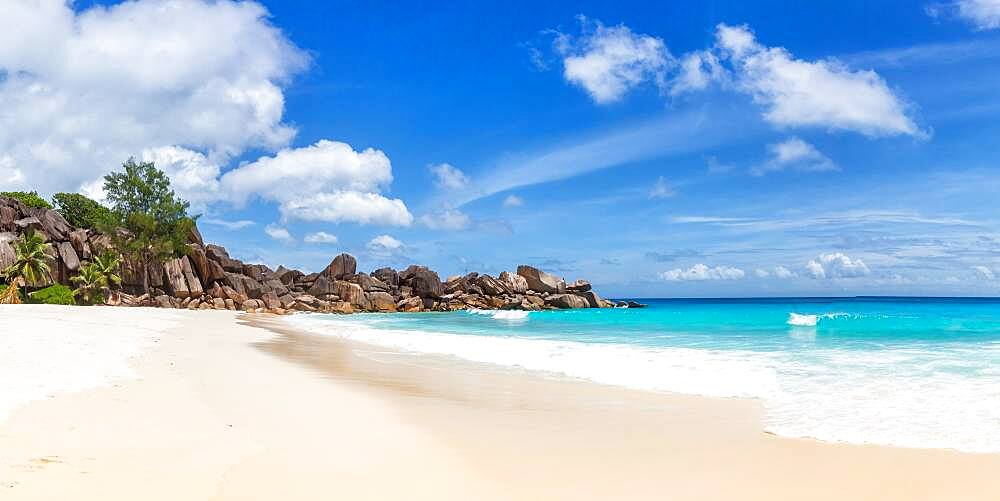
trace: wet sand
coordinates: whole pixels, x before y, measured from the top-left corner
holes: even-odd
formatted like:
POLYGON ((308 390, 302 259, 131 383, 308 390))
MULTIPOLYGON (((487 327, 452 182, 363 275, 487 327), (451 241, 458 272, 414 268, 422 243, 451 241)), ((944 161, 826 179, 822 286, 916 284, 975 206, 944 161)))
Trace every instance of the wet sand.
POLYGON ((832 444, 775 437, 761 432, 761 409, 754 401, 713 399, 636 391, 432 356, 411 354, 298 332, 277 318, 214 312, 184 312, 183 323, 159 339, 158 347, 133 362, 142 380, 32 403, 0 425, 0 498, 5 499, 585 499, 781 499, 850 500, 1000 499, 1000 455, 974 455, 953 452, 832 444))

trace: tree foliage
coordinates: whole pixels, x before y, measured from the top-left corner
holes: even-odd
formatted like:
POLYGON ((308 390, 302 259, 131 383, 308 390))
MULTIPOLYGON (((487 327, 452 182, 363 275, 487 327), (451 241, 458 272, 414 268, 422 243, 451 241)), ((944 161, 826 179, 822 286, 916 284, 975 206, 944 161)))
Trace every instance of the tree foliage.
POLYGON ((78 285, 74 293, 79 295, 84 304, 94 304, 99 294, 104 291, 110 291, 112 287, 120 284, 122 280, 118 270, 121 264, 120 258, 115 253, 107 251, 95 257, 93 261, 82 267, 78 275, 69 279, 78 285))
POLYGON ((53 285, 36 291, 29 294, 29 302, 39 304, 70 305, 75 305, 76 303, 74 292, 67 286, 60 284, 53 285))
POLYGON ((14 262, 4 273, 10 283, 15 284, 20 279, 24 281, 25 287, 38 285, 50 272, 49 262, 51 259, 47 252, 50 244, 46 243, 43 238, 32 229, 28 229, 14 243, 16 257, 14 262))
MULTIPOLYGON (((195 222, 187 213, 189 204, 175 195, 170 188, 169 178, 151 162, 137 162, 132 158, 123 164, 123 171, 105 175, 104 190, 110 206, 111 221, 100 225, 103 232, 110 234, 117 249, 130 262, 139 263, 164 262, 169 259, 183 255, 187 249, 186 244, 195 222)), ((144 289, 148 290, 148 274, 146 266, 142 266, 143 283, 144 289)))
POLYGON ((78 275, 72 277, 70 280, 78 286, 73 292, 75 295, 79 296, 83 304, 93 304, 98 294, 108 286, 107 279, 100 271, 100 270, 93 262, 81 267, 78 275))
POLYGON ((30 192, 0 192, 0 196, 11 198, 18 200, 25 204, 29 208, 43 208, 50 209, 53 207, 46 200, 39 196, 35 190, 30 192))
POLYGON ((81 194, 75 193, 57 193, 52 198, 57 210, 67 221, 73 227, 92 229, 98 228, 102 224, 110 220, 111 214, 110 210, 93 200, 81 194))

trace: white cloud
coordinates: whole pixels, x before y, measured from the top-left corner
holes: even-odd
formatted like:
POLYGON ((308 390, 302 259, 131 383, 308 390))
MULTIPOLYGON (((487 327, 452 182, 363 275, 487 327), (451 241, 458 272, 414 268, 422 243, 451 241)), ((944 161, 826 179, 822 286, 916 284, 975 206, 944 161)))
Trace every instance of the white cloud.
POLYGON ((435 177, 435 184, 440 188, 448 190, 456 190, 464 188, 470 183, 470 178, 463 172, 459 169, 447 163, 440 164, 429 166, 429 169, 435 177))
POLYGON ((780 279, 787 279, 796 277, 797 275, 786 267, 780 265, 775 267, 774 267, 772 271, 766 269, 758 268, 755 271, 755 275, 760 278, 765 278, 774 277, 780 279))
POLYGON ((660 274, 661 278, 668 281, 694 281, 717 280, 735 280, 744 278, 745 274, 743 270, 737 268, 725 266, 708 267, 706 264, 697 264, 689 269, 685 270, 679 268, 664 272, 660 274))
POLYGON ((989 268, 985 266, 975 266, 974 269, 976 271, 984 278, 991 280, 995 280, 995 273, 989 268))
POLYGON ((523 206, 524 202, 522 198, 518 196, 511 194, 506 197, 502 202, 502 206, 506 208, 523 206))
POLYGON ((774 274, 777 278, 784 279, 795 278, 796 274, 787 268, 779 265, 774 268, 774 274))
POLYGON ((336 223, 346 222, 398 226, 410 226, 414 218, 400 199, 389 199, 377 193, 366 193, 354 191, 340 191, 329 193, 317 193, 286 201, 280 205, 279 210, 285 218, 336 223))
POLYGON ((686 54, 680 61, 680 72, 670 85, 670 95, 677 95, 687 92, 702 90, 706 88, 714 81, 725 80, 725 71, 716 55, 709 51, 697 51, 686 54))
POLYGON ((908 115, 906 107, 875 71, 853 71, 835 60, 808 61, 794 58, 785 48, 761 46, 747 26, 730 26, 720 23, 716 33, 717 47, 733 67, 734 78, 737 88, 752 95, 755 101, 765 107, 764 118, 770 123, 783 127, 823 127, 834 130, 850 130, 870 136, 925 135, 908 115))
POLYGON ((807 263, 806 268, 807 272, 815 279, 822 279, 826 278, 826 273, 824 268, 822 264, 815 260, 811 260, 807 263))
POLYGON ((367 242, 366 247, 372 256, 382 258, 389 258, 401 254, 405 249, 405 245, 399 240, 389 235, 380 235, 367 242))
POLYGON ((270 224, 265 227, 265 233, 273 239, 285 242, 290 242, 294 241, 294 239, 286 228, 281 227, 273 224, 270 224))
POLYGON ((753 169, 753 174, 762 175, 766 173, 788 169, 812 172, 818 172, 840 170, 830 158, 820 152, 811 144, 796 137, 793 137, 779 143, 768 145, 770 157, 764 164, 753 169))
POLYGON ((970 22, 979 30, 987 30, 1000 28, 1000 0, 957 0, 956 2, 948 4, 934 4, 927 7, 927 13, 933 17, 937 17, 943 13, 952 13, 970 22))
POLYGON ((173 146, 165 146, 156 148, 146 148, 141 155, 141 160, 153 163, 167 174, 171 182, 171 188, 182 198, 188 201, 196 208, 203 208, 209 203, 219 199, 219 183, 220 167, 208 160, 204 154, 184 148, 173 146))
POLYGON ((832 253, 822 254, 815 259, 808 262, 806 266, 807 271, 814 279, 837 278, 849 278, 869 275, 870 271, 866 264, 860 259, 852 259, 848 256, 840 252, 832 253))
POLYGON ((283 149, 273 156, 265 157, 227 172, 221 179, 221 188, 232 202, 241 203, 254 196, 269 200, 281 202, 297 199, 304 195, 338 191, 375 192, 392 181, 391 162, 383 152, 371 148, 358 152, 346 143, 322 140, 308 147, 283 149))
POLYGON ((675 193, 673 189, 662 175, 656 181, 650 191, 649 197, 653 199, 659 199, 672 197, 675 193))
POLYGON ((433 230, 462 230, 468 228, 472 222, 471 218, 466 214, 456 209, 447 209, 436 213, 426 214, 420 217, 420 223, 433 230))
POLYGON ((219 226, 232 230, 242 229, 256 224, 253 220, 243 220, 231 221, 213 218, 198 218, 198 222, 210 225, 219 226))
POLYGON ((592 22, 580 15, 583 33, 576 39, 565 34, 558 34, 555 45, 556 52, 563 57, 564 76, 567 81, 584 88, 596 103, 605 104, 618 101, 631 89, 651 79, 660 87, 665 85, 664 73, 673 60, 663 41, 655 37, 634 33, 624 25, 608 27, 597 21, 592 22))
MULTIPOLYGON (((253 199, 276 202, 284 218, 340 223, 377 224, 407 226, 414 220, 402 200, 386 198, 379 192, 392 181, 391 163, 384 153, 370 148, 359 152, 346 143, 322 140, 308 147, 282 149, 273 156, 266 156, 228 171, 217 180, 209 180, 209 176, 189 175, 196 181, 187 184, 187 193, 198 201, 224 200, 240 206, 253 199)), ((174 148, 166 150, 189 162, 179 169, 174 162, 163 166, 170 172, 185 172, 202 163, 203 158, 193 151, 185 155, 183 149, 174 148)))
POLYGON ((283 85, 308 65, 308 57, 270 23, 266 9, 256 2, 189 0, 140 0, 75 12, 72 2, 61 0, 6 0, 0 22, 0 99, 0 148, 11 161, 10 175, 0 176, 0 189, 26 185, 45 193, 76 190, 87 184, 94 193, 94 182, 134 154, 164 155, 174 159, 177 189, 198 204, 200 197, 187 191, 213 190, 214 167, 252 148, 274 149, 287 145, 296 129, 283 123, 284 104, 283 85), (181 144, 204 157, 168 150, 181 144))
POLYGON ((338 242, 338 238, 334 235, 323 231, 307 234, 304 238, 304 242, 308 243, 323 244, 332 244, 338 242))

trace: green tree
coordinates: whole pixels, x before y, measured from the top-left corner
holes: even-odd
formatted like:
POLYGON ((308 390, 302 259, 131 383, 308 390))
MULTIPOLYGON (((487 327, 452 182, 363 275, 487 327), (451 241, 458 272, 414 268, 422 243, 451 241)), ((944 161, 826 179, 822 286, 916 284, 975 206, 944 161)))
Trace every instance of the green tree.
POLYGON ((73 292, 80 297, 84 304, 93 304, 96 295, 108 286, 107 280, 106 276, 102 274, 100 268, 94 262, 81 267, 78 275, 72 277, 70 280, 77 284, 77 288, 73 292))
POLYGON ((187 214, 189 204, 175 195, 170 188, 169 178, 151 162, 136 162, 133 158, 123 163, 123 172, 116 172, 105 176, 104 190, 110 206, 111 215, 110 222, 101 224, 102 230, 111 236, 115 246, 128 262, 136 264, 141 270, 144 292, 149 290, 148 263, 156 262, 161 263, 186 253, 188 236, 195 224, 194 219, 187 214))
POLYGON ((25 204, 29 208, 42 208, 51 209, 52 207, 46 200, 40 197, 36 191, 32 191, 30 192, 0 192, 0 196, 11 198, 18 200, 25 204))
POLYGON ((95 257, 92 263, 96 270, 103 278, 104 287, 110 288, 121 284, 122 279, 119 273, 121 262, 120 258, 114 253, 110 251, 107 251, 95 257))
POLYGON ((57 210, 67 221, 71 226, 79 228, 95 229, 101 224, 109 220, 111 216, 110 210, 95 201, 83 195, 76 193, 57 193, 52 198, 57 210))
POLYGON ((32 229, 27 229, 14 244, 16 257, 14 262, 4 273, 11 285, 16 287, 18 282, 22 282, 25 288, 38 285, 50 271, 50 267, 48 263, 51 259, 47 252, 50 245, 32 229))

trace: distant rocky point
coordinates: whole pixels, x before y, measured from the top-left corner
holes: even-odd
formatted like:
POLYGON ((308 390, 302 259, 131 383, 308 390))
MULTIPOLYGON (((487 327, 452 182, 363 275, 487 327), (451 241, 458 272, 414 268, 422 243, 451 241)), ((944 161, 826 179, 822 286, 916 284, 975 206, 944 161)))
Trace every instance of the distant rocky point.
MULTIPOLYGON (((615 303, 601 298, 584 279, 569 283, 563 279, 528 265, 518 266, 516 272, 502 272, 497 277, 476 273, 450 277, 443 282, 437 273, 424 266, 412 265, 401 271, 381 267, 369 273, 357 272, 357 260, 349 254, 340 254, 321 272, 308 274, 281 266, 276 269, 260 264, 247 264, 231 257, 223 246, 205 244, 196 226, 189 237, 187 255, 160 263, 123 263, 123 305, 195 309, 223 309, 282 314, 290 312, 327 312, 331 313, 449 311, 472 309, 538 310, 584 308, 639 307, 638 303, 615 303), (148 290, 144 284, 143 265, 147 271, 148 290)), ((51 273, 41 285, 68 284, 83 264, 111 246, 111 239, 92 230, 72 228, 56 210, 26 207, 18 200, 0 197, 0 269, 6 269, 16 257, 10 242, 31 227, 50 243, 51 273)))

